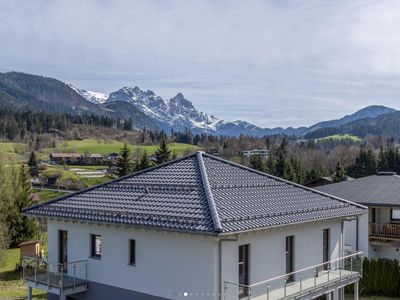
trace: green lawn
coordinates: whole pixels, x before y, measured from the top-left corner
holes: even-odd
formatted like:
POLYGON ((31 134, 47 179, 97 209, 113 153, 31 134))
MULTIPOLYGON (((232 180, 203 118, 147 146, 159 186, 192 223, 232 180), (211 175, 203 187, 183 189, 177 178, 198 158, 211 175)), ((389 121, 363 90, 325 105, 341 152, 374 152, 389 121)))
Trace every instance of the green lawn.
POLYGON ((42 174, 46 177, 53 177, 57 175, 59 175, 61 180, 64 180, 69 178, 75 180, 79 180, 79 178, 75 173, 75 172, 58 165, 53 165, 55 166, 48 166, 47 169, 42 172, 42 174))
POLYGON ((335 134, 337 135, 333 135, 317 139, 317 141, 322 141, 331 139, 334 140, 340 140, 349 139, 355 142, 359 142, 362 139, 357 136, 349 134, 335 134))
MULTIPOLYGON (((19 260, 19 249, 9 249, 6 253, 6 263, 4 267, 0 267, 0 300, 6 300, 11 299, 20 298, 27 299, 27 289, 23 280, 20 273, 15 271, 15 267, 19 260)), ((46 294, 39 290, 34 289, 33 292, 34 296, 33 299, 46 299, 46 294)))
MULTIPOLYGON (((56 149, 52 148, 47 148, 42 151, 45 155, 55 151, 62 152, 72 152, 83 153, 86 151, 93 153, 107 154, 114 152, 118 153, 123 145, 123 142, 115 141, 104 141, 93 139, 83 139, 85 140, 62 141, 58 143, 56 149)), ((169 146, 172 152, 174 149, 177 155, 182 155, 188 152, 192 152, 197 151, 198 147, 192 145, 179 143, 171 143, 169 146)), ((129 146, 133 153, 138 149, 142 151, 146 150, 149 155, 153 154, 158 149, 158 145, 152 146, 129 145, 129 146)))
POLYGON ((113 177, 109 176, 103 176, 105 177, 101 177, 89 178, 81 177, 81 179, 88 187, 91 186, 101 184, 111 180, 114 179, 113 177))
POLYGON ((34 192, 39 194, 40 196, 40 201, 45 201, 53 199, 64 195, 68 193, 54 191, 44 190, 41 191, 34 191, 34 192))
POLYGON ((8 157, 13 159, 18 160, 28 152, 28 145, 26 144, 10 142, 0 142, 0 153, 4 154, 8 157))

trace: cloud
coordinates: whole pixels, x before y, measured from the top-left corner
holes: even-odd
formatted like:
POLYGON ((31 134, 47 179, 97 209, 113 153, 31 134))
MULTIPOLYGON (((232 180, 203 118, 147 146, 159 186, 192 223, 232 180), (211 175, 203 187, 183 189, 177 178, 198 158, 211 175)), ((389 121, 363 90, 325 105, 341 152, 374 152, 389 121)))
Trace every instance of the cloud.
POLYGON ((15 0, 0 2, 0 38, 2 45, 0 52, 1 70, 17 70, 57 77, 87 89, 109 92, 126 85, 134 85, 153 90, 165 97, 171 97, 181 91, 202 110, 229 120, 244 119, 262 126, 294 126, 309 125, 326 118, 339 117, 369 104, 397 105, 400 93, 399 77, 400 67, 400 39, 398 35, 400 7, 399 1, 290 1, 192 1, 188 0, 174 1, 80 1, 76 0, 52 1, 39 0, 34 2, 15 0))

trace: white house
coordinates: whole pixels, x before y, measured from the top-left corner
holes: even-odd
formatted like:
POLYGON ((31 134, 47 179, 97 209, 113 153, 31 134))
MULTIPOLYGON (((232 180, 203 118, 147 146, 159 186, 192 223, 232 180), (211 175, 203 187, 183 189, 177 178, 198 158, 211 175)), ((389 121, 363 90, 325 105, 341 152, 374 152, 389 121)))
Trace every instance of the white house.
POLYGON ((194 154, 94 187, 28 208, 24 212, 28 215, 48 220, 48 257, 40 259, 25 258, 23 268, 30 295, 32 286, 48 291, 48 299, 237 299, 241 298, 262 300, 327 297, 331 299, 343 299, 343 286, 354 284, 357 299, 361 260, 359 253, 344 254, 343 231, 345 222, 361 216, 367 211, 362 205, 339 199, 203 153, 194 154))
POLYGON ((378 174, 348 181, 322 186, 317 188, 318 190, 367 206, 369 211, 369 215, 364 215, 357 220, 347 223, 345 227, 346 235, 345 243, 347 248, 357 251, 361 251, 370 258, 384 258, 400 260, 400 177, 392 172, 378 172, 378 174))
POLYGON ((243 151, 243 155, 248 158, 252 158, 250 157, 258 155, 266 159, 268 159, 269 154, 269 150, 265 149, 254 149, 250 150, 247 150, 243 151))

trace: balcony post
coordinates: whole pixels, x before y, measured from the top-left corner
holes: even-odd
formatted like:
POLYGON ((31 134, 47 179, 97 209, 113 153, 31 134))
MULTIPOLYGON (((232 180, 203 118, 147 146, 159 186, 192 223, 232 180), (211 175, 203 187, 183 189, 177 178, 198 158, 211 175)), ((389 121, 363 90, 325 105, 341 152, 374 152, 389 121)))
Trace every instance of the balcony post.
POLYGON ((351 268, 351 275, 353 275, 353 257, 350 258, 351 268))
POLYGON ((76 286, 76 264, 74 264, 73 267, 73 276, 74 274, 73 282, 74 290, 76 286))
POLYGON ((86 286, 87 288, 87 283, 88 279, 87 272, 88 272, 87 267, 88 265, 86 260, 85 263, 85 276, 86 286))
POLYGON ((50 287, 50 269, 48 263, 46 267, 47 275, 47 286, 50 287))
POLYGON ((28 287, 28 298, 26 299, 31 300, 32 300, 32 287, 28 287))
POLYGON ((359 300, 359 281, 356 281, 354 284, 354 300, 359 300))
POLYGON ((284 279, 284 296, 286 299, 286 287, 287 281, 288 280, 284 279))
POLYGON ((37 264, 35 264, 34 271, 34 277, 35 285, 37 285, 37 264))
POLYGON ((267 291, 267 300, 269 300, 269 284, 268 282, 266 287, 267 291))
POLYGON ((300 278, 300 293, 302 293, 302 274, 301 272, 299 276, 300 278))
POLYGON ((60 271, 61 269, 60 276, 61 274, 60 283, 60 289, 63 293, 63 284, 64 268, 64 264, 61 264, 60 271))

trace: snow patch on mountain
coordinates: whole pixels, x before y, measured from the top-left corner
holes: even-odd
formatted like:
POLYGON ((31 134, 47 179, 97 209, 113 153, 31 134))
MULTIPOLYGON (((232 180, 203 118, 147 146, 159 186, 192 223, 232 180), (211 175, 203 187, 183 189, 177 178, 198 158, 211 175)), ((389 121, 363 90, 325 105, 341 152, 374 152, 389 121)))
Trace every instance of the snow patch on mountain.
POLYGON ((164 129, 184 130, 185 128, 193 130, 210 131, 215 132, 217 124, 220 120, 214 116, 205 114, 196 110, 192 103, 184 97, 183 93, 178 93, 175 97, 165 100, 150 90, 144 91, 137 87, 133 88, 129 87, 123 87, 123 88, 110 94, 106 102, 124 101, 132 104, 144 113, 154 119, 164 129))
POLYGON ((68 82, 63 82, 79 94, 85 99, 95 104, 100 104, 104 103, 108 99, 109 95, 104 93, 97 92, 80 89, 68 82))

